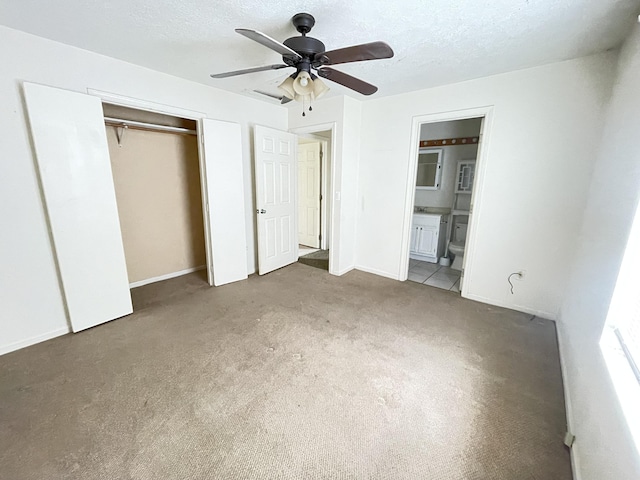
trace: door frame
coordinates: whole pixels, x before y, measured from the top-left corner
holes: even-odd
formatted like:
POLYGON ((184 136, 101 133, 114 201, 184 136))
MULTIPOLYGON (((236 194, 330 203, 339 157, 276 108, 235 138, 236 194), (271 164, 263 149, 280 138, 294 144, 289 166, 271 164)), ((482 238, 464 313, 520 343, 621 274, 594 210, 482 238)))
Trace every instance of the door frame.
POLYGON ((211 254, 212 248, 211 228, 207 212, 209 207, 207 193, 208 189, 206 177, 206 164, 203 145, 202 120, 208 118, 206 113, 167 105, 89 88, 87 88, 87 93, 92 96, 98 97, 105 103, 156 113, 179 117, 196 121, 196 126, 200 175, 200 182, 204 232, 205 240, 205 252, 207 277, 209 285, 213 287, 213 259, 211 254))
POLYGON ((288 131, 299 136, 311 137, 319 140, 323 142, 323 157, 321 163, 321 189, 322 193, 321 210, 321 249, 329 249, 329 273, 335 275, 340 275, 335 266, 339 264, 335 256, 337 253, 335 248, 331 248, 336 244, 335 234, 336 230, 335 200, 335 174, 336 130, 337 126, 335 122, 318 124, 291 129, 288 131), (331 147, 328 148, 326 139, 315 134, 325 131, 331 131, 331 147), (330 198, 329 205, 326 204, 330 198))
POLYGON ((412 120, 410 154, 405 196, 405 210, 402 237, 402 250, 398 279, 404 281, 408 279, 411 227, 415 201, 415 180, 417 173, 417 165, 420 136, 420 131, 422 124, 461 120, 482 117, 483 121, 479 141, 474 182, 471 197, 471 211, 466 243, 462 273, 467 281, 461 282, 461 296, 468 297, 470 280, 474 277, 474 261, 477 244, 477 233, 482 211, 483 190, 488 162, 488 154, 495 106, 489 105, 466 109, 414 116, 412 120))

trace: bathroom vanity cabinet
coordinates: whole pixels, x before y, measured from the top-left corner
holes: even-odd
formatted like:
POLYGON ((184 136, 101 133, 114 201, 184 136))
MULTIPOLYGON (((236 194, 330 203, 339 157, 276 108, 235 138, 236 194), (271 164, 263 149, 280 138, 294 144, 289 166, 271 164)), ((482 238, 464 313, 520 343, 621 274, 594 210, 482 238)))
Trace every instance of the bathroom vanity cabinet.
POLYGON ((443 219, 443 215, 429 214, 414 214, 411 233, 410 250, 410 258, 434 263, 438 262, 440 257, 444 251, 446 236, 444 227, 447 223, 443 219))

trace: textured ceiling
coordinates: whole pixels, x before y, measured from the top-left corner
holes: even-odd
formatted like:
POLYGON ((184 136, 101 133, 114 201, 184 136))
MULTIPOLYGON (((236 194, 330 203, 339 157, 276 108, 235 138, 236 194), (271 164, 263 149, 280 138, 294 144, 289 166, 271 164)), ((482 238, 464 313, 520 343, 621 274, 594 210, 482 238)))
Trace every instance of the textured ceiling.
MULTIPOLYGON (((277 1, 255 0, 231 1, 191 0, 73 0, 44 2, 40 0, 3 0, 0 4, 0 24, 198 82, 249 95, 254 88, 277 93, 276 86, 290 70, 271 71, 218 80, 210 79, 209 74, 280 62, 278 54, 234 32, 234 28, 253 28, 281 41, 297 34, 289 19, 302 10, 316 16, 316 25, 310 35, 323 41, 328 50, 376 40, 386 41, 395 51, 395 58, 336 67, 378 86, 379 90, 372 98, 436 86, 586 55, 618 47, 640 10, 638 0, 407 0, 400 1, 342 0, 277 1)), ((328 81, 332 94, 346 93, 360 99, 367 98, 328 81)), ((275 102, 267 97, 258 97, 270 102, 275 102)))

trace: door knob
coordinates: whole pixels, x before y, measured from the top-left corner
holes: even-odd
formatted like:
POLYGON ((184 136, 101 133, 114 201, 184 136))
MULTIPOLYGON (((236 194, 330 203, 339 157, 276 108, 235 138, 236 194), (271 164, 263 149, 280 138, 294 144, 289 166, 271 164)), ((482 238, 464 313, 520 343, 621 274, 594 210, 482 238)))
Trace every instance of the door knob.
POLYGON ((257 208, 256 213, 259 214, 265 214, 266 212, 267 211, 263 209, 259 209, 259 211, 257 208))

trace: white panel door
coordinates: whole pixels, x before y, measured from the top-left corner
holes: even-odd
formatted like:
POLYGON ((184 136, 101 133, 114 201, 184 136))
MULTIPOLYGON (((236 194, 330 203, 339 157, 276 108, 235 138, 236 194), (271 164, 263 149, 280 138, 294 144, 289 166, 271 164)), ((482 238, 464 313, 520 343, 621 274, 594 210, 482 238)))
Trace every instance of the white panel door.
POLYGON ((96 97, 34 84, 24 83, 24 90, 29 120, 61 282, 72 330, 76 332, 133 313, 112 175, 101 101, 96 97))
POLYGON ((202 119, 200 135, 204 149, 200 156, 204 219, 207 250, 207 267, 209 284, 218 286, 247 278, 247 252, 245 218, 241 131, 240 124, 208 119, 202 119))
POLYGON ((298 145, 298 209, 299 213, 298 230, 298 243, 304 245, 315 248, 320 248, 320 174, 321 170, 320 159, 320 142, 309 143, 298 145))
POLYGON ((298 254, 297 199, 297 166, 296 162, 297 140, 296 135, 256 125, 254 142, 255 154, 256 192, 258 247, 258 259, 259 275, 264 274, 297 261, 298 254))

